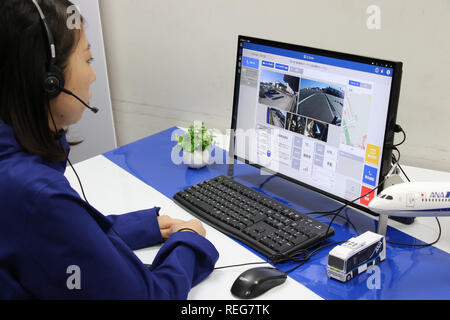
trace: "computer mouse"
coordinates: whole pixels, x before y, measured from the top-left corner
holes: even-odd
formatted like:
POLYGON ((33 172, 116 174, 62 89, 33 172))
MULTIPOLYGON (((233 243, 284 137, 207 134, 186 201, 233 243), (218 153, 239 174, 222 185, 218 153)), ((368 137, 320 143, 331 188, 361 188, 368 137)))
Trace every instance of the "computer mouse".
POLYGON ((257 297, 264 293, 270 289, 279 285, 283 284, 286 280, 287 274, 275 268, 271 267, 257 267, 248 270, 242 273, 234 282, 231 288, 231 293, 236 296, 243 299, 249 299, 257 297))

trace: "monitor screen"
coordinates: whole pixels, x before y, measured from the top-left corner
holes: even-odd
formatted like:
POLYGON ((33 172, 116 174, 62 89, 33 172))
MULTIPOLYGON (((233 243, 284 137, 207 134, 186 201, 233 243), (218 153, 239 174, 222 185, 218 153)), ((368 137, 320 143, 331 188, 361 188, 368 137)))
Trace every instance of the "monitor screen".
MULTIPOLYGON (((359 56, 247 37, 239 35, 232 124, 235 135, 234 144, 235 158, 264 169, 347 203, 365 194, 377 186, 391 167, 392 148, 400 85, 402 63, 359 56)), ((364 209, 377 192, 373 192, 355 201, 355 205, 364 209)))

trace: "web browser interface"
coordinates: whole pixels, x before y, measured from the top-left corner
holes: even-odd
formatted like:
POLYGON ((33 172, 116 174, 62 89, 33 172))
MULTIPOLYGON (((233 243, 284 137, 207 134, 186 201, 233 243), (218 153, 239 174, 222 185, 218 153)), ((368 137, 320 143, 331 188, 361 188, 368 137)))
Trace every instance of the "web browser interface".
MULTIPOLYGON (((241 42, 241 51, 238 70, 240 77, 236 127, 236 156, 334 195, 351 201, 365 194, 378 185, 392 79, 394 68, 327 57, 247 42, 241 42)), ((374 196, 374 191, 367 196, 360 199, 356 204, 367 205, 374 196)))

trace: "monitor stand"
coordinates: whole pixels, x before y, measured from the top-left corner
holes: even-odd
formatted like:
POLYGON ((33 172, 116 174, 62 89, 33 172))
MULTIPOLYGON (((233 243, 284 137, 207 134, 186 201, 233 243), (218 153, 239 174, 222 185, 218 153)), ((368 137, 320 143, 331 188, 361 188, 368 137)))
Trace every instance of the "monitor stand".
POLYGON ((234 174, 234 165, 235 145, 235 136, 234 131, 232 128, 230 131, 230 142, 228 151, 227 156, 227 176, 231 178, 233 178, 234 174))

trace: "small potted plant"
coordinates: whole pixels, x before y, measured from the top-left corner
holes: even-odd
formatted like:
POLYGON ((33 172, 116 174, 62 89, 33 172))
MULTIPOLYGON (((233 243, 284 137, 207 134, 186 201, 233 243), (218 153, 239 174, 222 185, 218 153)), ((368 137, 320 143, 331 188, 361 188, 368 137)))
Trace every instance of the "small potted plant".
POLYGON ((202 121, 201 126, 197 125, 191 125, 186 133, 182 136, 177 136, 177 143, 176 148, 183 150, 183 162, 191 168, 201 168, 208 164, 210 160, 210 150, 212 145, 214 145, 214 137, 212 130, 207 130, 202 121))

